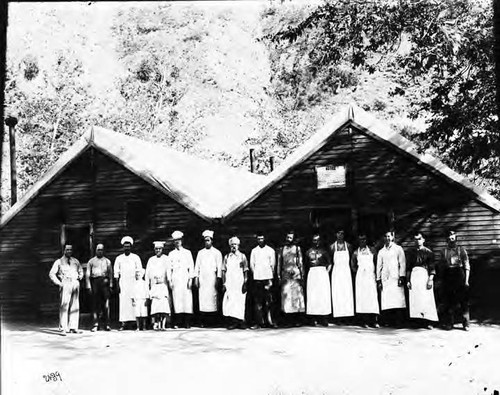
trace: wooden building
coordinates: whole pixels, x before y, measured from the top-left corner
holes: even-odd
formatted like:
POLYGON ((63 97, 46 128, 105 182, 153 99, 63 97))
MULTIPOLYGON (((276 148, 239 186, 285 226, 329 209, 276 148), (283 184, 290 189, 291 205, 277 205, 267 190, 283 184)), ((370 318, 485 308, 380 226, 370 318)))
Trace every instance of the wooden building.
POLYGON ((291 227, 297 231, 302 246, 307 249, 313 229, 319 228, 325 242, 332 243, 336 227, 344 227, 348 241, 355 243, 355 236, 361 230, 367 233, 372 244, 380 244, 383 232, 389 226, 395 228, 397 241, 405 248, 412 247, 412 233, 419 229, 426 235, 427 245, 437 254, 445 245, 445 233, 449 228, 457 231, 460 243, 468 249, 472 267, 473 317, 489 317, 500 313, 500 202, 479 189, 435 158, 417 153, 413 144, 356 106, 349 106, 337 115, 271 173, 264 177, 187 156, 167 148, 95 127, 79 140, 28 193, 2 217, 0 224, 0 291, 4 316, 55 317, 58 297, 56 287, 49 283, 48 272, 54 260, 61 255, 61 245, 68 239, 75 245, 75 257, 86 263, 97 241, 105 244, 108 257, 113 260, 121 252, 120 237, 129 233, 136 242, 134 248, 144 262, 152 254, 151 241, 168 239, 174 228, 185 232, 185 245, 194 253, 202 247, 201 233, 206 227, 215 230, 215 245, 226 253, 228 236, 238 235, 242 241, 241 249, 248 254, 255 244, 254 235, 257 230, 264 230, 271 246, 276 247, 283 241, 285 231, 291 227))

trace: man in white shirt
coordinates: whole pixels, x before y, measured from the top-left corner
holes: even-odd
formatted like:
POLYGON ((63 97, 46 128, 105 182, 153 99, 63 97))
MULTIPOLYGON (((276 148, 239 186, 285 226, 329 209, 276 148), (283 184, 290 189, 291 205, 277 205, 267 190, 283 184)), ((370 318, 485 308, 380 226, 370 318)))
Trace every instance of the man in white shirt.
POLYGON ((254 310, 255 314, 255 324, 252 328, 256 329, 265 326, 278 327, 273 321, 271 314, 272 304, 271 288, 272 287, 276 264, 276 255, 274 249, 266 245, 265 238, 262 232, 258 232, 256 236, 258 245, 251 251, 250 262, 250 266, 253 276, 254 310))

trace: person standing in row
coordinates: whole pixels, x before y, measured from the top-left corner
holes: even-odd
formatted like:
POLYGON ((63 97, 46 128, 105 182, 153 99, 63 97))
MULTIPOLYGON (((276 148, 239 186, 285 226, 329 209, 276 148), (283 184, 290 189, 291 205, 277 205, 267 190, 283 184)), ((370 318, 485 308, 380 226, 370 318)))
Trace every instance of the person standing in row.
POLYGON ((223 304, 222 308, 223 314, 228 319, 228 329, 234 329, 237 327, 244 328, 245 311, 247 291, 249 265, 246 257, 239 249, 240 241, 236 236, 229 239, 230 252, 224 258, 222 268, 222 278, 224 294, 223 299, 223 304))
POLYGON ((428 329, 433 329, 433 322, 438 322, 438 317, 434 295, 433 282, 436 273, 435 270, 434 256, 431 250, 424 246, 425 238, 421 232, 415 232, 414 239, 416 244, 416 248, 409 251, 408 256, 407 274, 409 294, 409 313, 410 319, 417 321, 417 324, 428 329))
POLYGON ((62 335, 66 335, 66 333, 77 333, 79 324, 79 293, 80 285, 79 281, 83 278, 83 270, 78 259, 72 257, 73 250, 71 244, 64 245, 64 255, 55 261, 49 273, 49 277, 53 283, 59 287, 60 300, 59 317, 59 329, 62 335))
POLYGON ((133 296, 132 301, 134 308, 136 319, 136 331, 145 330, 146 328, 146 322, 148 315, 148 309, 147 302, 149 298, 149 288, 144 277, 145 270, 141 268, 136 271, 136 272, 133 296))
POLYGON ((169 263, 168 258, 162 253, 166 242, 160 241, 154 241, 154 247, 155 255, 149 258, 146 268, 146 281, 148 286, 151 303, 151 315, 154 317, 153 330, 164 330, 171 325, 171 320, 170 316, 171 312, 170 304, 169 287, 170 280, 168 276, 168 269, 169 263))
POLYGON ((201 326, 215 326, 215 320, 217 315, 218 297, 222 275, 222 255, 220 251, 212 245, 214 232, 210 230, 205 230, 202 234, 204 239, 205 247, 198 252, 194 270, 195 284, 198 289, 199 307, 201 317, 201 326))
POLYGON ((333 317, 338 318, 342 320, 348 317, 354 316, 354 299, 352 279, 352 275, 350 266, 351 246, 344 240, 344 229, 339 229, 336 234, 336 241, 329 247, 333 258, 333 266, 331 276, 331 287, 332 303, 333 317))
POLYGON ((192 253, 182 246, 183 233, 180 231, 174 231, 172 234, 175 248, 168 254, 169 264, 169 277, 171 281, 174 312, 176 316, 177 324, 189 329, 191 325, 191 319, 193 312, 193 306, 192 285, 194 274, 194 263, 192 253))
POLYGON ((254 300, 255 324, 252 328, 268 327, 269 326, 276 327, 272 315, 272 300, 271 289, 273 282, 276 264, 276 257, 274 249, 266 245, 265 237, 263 232, 258 232, 256 237, 258 245, 251 251, 250 262, 250 268, 253 274, 254 300))
POLYGON ((86 277, 86 287, 89 292, 91 297, 93 324, 91 331, 94 332, 99 329, 99 317, 100 315, 106 331, 110 331, 110 307, 109 302, 112 289, 113 277, 112 265, 110 260, 104 256, 104 245, 99 243, 96 247, 96 256, 91 259, 87 264, 86 277))
POLYGON ((373 327, 378 328, 377 318, 379 314, 379 307, 376 278, 376 254, 375 250, 367 245, 367 235, 361 232, 358 236, 359 247, 354 252, 351 259, 351 263, 352 269, 355 274, 355 298, 356 314, 360 316, 362 326, 366 328, 370 325, 373 327))
POLYGON ((406 302, 404 288, 406 272, 406 260, 404 250, 394 242, 394 231, 388 231, 384 233, 385 246, 378 252, 377 261, 377 283, 380 290, 381 288, 381 308, 383 315, 384 323, 397 327, 401 326, 403 322, 406 306, 406 302))
POLYGON ((312 317, 313 323, 316 326, 320 324, 323 326, 328 326, 328 316, 332 313, 331 294, 329 275, 331 268, 331 262, 327 251, 320 246, 320 234, 314 234, 312 240, 312 247, 306 253, 307 284, 306 289, 307 294, 306 301, 306 309, 307 315, 312 317))
POLYGON ((457 237, 455 231, 451 230, 448 233, 448 245, 442 252, 441 257, 443 293, 444 299, 444 315, 443 319, 445 329, 450 330, 453 328, 456 313, 461 316, 463 329, 469 331, 469 283, 470 267, 469 258, 466 249, 457 243, 457 237))
POLYGON ((299 326, 303 320, 301 316, 305 313, 304 284, 305 275, 301 248, 294 243, 295 236, 293 231, 289 231, 286 235, 285 244, 278 250, 277 269, 277 277, 280 284, 281 294, 281 311, 286 315, 287 324, 292 324, 299 326))
POLYGON ((126 236, 121 239, 121 243, 123 248, 123 254, 119 255, 115 260, 114 267, 114 276, 118 281, 119 303, 119 320, 121 324, 119 330, 123 330, 133 322, 137 321, 136 320, 135 310, 132 301, 133 297, 136 272, 143 267, 139 256, 131 252, 131 249, 134 242, 130 236, 126 236))

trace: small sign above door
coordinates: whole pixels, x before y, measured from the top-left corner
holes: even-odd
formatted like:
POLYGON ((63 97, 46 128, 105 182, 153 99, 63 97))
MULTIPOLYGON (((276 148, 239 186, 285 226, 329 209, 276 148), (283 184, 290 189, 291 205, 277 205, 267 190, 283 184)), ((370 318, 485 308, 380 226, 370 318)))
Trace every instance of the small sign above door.
POLYGON ((335 166, 331 165, 329 166, 316 166, 317 182, 317 188, 320 189, 337 188, 341 188, 346 187, 346 166, 335 166))

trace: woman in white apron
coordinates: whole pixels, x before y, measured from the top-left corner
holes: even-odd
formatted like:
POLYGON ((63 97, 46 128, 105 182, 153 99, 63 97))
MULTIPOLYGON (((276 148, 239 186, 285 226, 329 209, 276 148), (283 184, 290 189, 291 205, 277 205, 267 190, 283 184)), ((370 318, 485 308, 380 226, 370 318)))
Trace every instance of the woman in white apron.
POLYGON ((213 231, 207 230, 202 233, 206 247, 199 251, 196 258, 195 269, 195 283, 198 290, 198 294, 200 317, 202 327, 206 325, 211 326, 215 326, 215 320, 218 308, 218 292, 219 282, 222 276, 222 255, 219 250, 212 246, 213 235, 213 231))
POLYGON ((355 279, 355 300, 356 314, 360 316, 362 326, 367 328, 370 323, 374 327, 378 328, 377 318, 379 311, 378 295, 377 290, 375 270, 375 251, 367 245, 367 239, 365 234, 359 234, 359 248, 353 253, 352 260, 352 266, 353 270, 356 274, 355 279))
POLYGON ((312 241, 314 246, 306 252, 306 263, 308 271, 307 275, 306 298, 306 314, 311 317, 314 325, 328 326, 328 316, 332 313, 331 294, 329 276, 331 265, 330 259, 327 251, 320 247, 320 235, 314 235, 312 241))
POLYGON ((350 265, 350 256, 348 244, 343 240, 344 232, 341 230, 337 232, 337 241, 331 246, 331 250, 333 257, 333 265, 331 277, 331 287, 332 301, 333 317, 336 318, 350 317, 354 316, 354 299, 351 268, 350 265))
POLYGON ((245 316, 245 312, 247 285, 247 273, 249 269, 248 262, 244 254, 238 250, 240 242, 237 237, 232 237, 229 241, 231 252, 225 256, 222 267, 223 279, 223 285, 225 292, 223 299, 223 315, 228 318, 228 329, 233 329, 238 326, 243 327, 243 323, 245 316))
POLYGON ((417 325, 431 329, 433 328, 433 322, 439 321, 434 297, 433 280, 435 273, 434 257, 432 251, 424 246, 425 238, 421 232, 417 232, 414 237, 417 245, 416 249, 411 251, 408 264, 408 276, 409 302, 410 318, 417 321, 417 325))
POLYGON ((124 253, 120 255, 115 259, 114 270, 114 275, 115 279, 118 279, 119 291, 119 320, 121 323, 120 330, 123 330, 131 321, 136 322, 135 310, 132 301, 134 296, 135 276, 136 271, 143 268, 140 258, 135 254, 131 252, 131 247, 133 244, 133 238, 126 236, 122 238, 121 243, 123 247, 124 253))
POLYGON ((191 287, 194 274, 194 263, 192 255, 190 251, 182 247, 182 241, 183 233, 179 231, 173 231, 172 236, 174 241, 175 249, 168 254, 169 266, 169 278, 171 279, 172 293, 174 311, 178 323, 186 328, 190 328, 190 323, 193 312, 193 300, 191 287))
POLYGON ((389 231, 384 234, 385 244, 379 252, 377 258, 377 281, 381 289, 381 309, 385 317, 384 323, 398 327, 402 325, 403 318, 406 307, 406 302, 404 290, 406 272, 406 259, 403 249, 398 245, 394 243, 394 232, 389 231))
POLYGON ((154 318, 153 328, 156 330, 165 330, 171 323, 170 314, 171 314, 168 284, 168 272, 169 262, 167 257, 163 254, 164 242, 159 241, 154 242, 155 256, 149 258, 146 268, 146 279, 150 291, 151 305, 151 314, 154 318))

